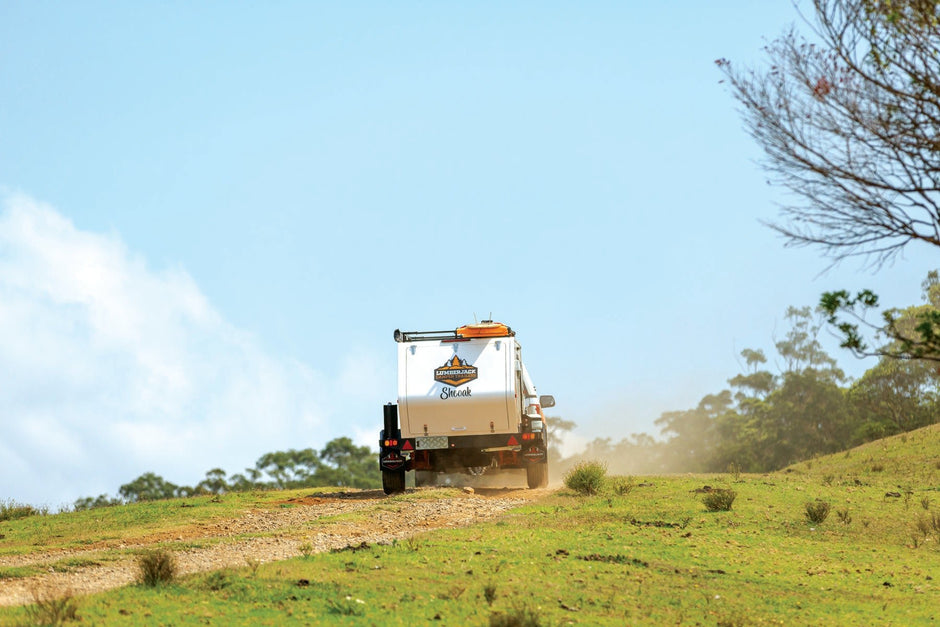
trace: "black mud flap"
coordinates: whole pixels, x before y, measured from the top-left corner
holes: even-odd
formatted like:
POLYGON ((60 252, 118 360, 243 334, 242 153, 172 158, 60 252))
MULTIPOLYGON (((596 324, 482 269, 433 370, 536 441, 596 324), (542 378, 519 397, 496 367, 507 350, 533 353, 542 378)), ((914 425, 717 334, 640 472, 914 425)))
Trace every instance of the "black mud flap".
POLYGON ((522 454, 527 463, 540 463, 545 461, 547 456, 545 448, 535 445, 523 449, 522 454))
POLYGON ((397 451, 391 450, 384 454, 380 460, 380 467, 382 470, 395 471, 401 470, 404 466, 405 460, 397 451))

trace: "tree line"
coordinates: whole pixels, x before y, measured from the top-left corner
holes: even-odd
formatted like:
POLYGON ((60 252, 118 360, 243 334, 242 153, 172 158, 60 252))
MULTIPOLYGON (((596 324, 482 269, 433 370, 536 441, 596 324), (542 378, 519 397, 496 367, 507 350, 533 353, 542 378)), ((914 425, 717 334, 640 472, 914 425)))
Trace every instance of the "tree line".
MULTIPOLYGON (((762 164, 770 182, 791 192, 772 228, 785 237, 788 245, 814 247, 836 263, 855 257, 878 269, 911 244, 940 247, 940 75, 936 52, 940 47, 940 0, 811 0, 800 15, 808 29, 791 28, 765 46, 766 63, 756 68, 742 68, 723 58, 715 61, 739 107, 744 127, 764 153, 762 164)), ((879 297, 869 290, 837 290, 823 294, 817 309, 790 308, 786 315, 792 327, 785 338, 776 342, 773 370, 762 350, 742 350, 744 371, 728 380, 729 388, 704 396, 695 408, 663 413, 656 422, 661 440, 641 432, 614 444, 609 438, 593 440, 581 457, 609 459, 614 472, 703 471, 727 470, 766 471, 938 421, 938 363, 940 359, 940 290, 936 271, 924 283, 924 303, 911 308, 879 310, 879 297), (841 339, 841 346, 860 356, 877 356, 880 361, 856 381, 849 380, 816 339, 824 323, 841 339)))
POLYGON ((221 468, 210 469, 203 480, 194 486, 179 486, 152 472, 147 472, 119 488, 117 498, 104 494, 94 497, 82 497, 74 503, 74 510, 179 497, 270 489, 287 489, 334 486, 365 489, 380 487, 377 454, 365 446, 356 446, 349 437, 340 437, 327 442, 319 452, 311 448, 272 452, 261 456, 253 467, 230 476, 221 468))
MULTIPOLYGON (((790 326, 784 337, 774 342, 775 353, 770 359, 759 349, 741 350, 743 371, 729 379, 727 388, 704 396, 694 408, 663 413, 654 423, 661 430, 659 438, 641 432, 615 443, 611 438, 597 438, 580 454, 564 461, 566 465, 589 459, 607 460, 611 472, 622 474, 667 472, 772 471, 815 456, 838 452, 870 441, 936 423, 940 414, 940 374, 935 360, 919 358, 900 359, 890 354, 898 340, 889 340, 879 361, 856 380, 849 379, 817 339, 828 318, 824 309, 790 307, 785 316, 790 326)), ((900 328, 916 326, 926 313, 940 313, 940 279, 934 270, 922 284, 925 303, 896 311, 896 323, 900 328)))

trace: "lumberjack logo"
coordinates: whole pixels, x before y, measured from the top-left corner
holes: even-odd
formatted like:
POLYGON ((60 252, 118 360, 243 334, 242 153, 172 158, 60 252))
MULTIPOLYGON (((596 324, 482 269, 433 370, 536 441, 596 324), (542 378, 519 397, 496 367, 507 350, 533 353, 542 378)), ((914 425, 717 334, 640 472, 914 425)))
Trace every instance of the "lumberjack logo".
POLYGON ((476 367, 468 364, 467 360, 462 360, 455 354, 450 360, 446 361, 444 365, 434 370, 434 377, 436 381, 448 384, 456 387, 476 379, 478 375, 476 367))

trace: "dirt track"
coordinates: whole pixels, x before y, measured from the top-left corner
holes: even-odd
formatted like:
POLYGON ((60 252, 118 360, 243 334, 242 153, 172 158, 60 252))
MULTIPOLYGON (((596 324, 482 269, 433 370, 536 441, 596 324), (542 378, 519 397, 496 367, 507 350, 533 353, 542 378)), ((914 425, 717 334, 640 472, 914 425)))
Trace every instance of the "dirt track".
POLYGON ((51 552, 0 558, 0 567, 48 565, 50 573, 27 578, 0 579, 0 606, 32 603, 37 595, 89 594, 133 583, 138 575, 133 551, 166 543, 210 541, 209 546, 176 551, 179 574, 184 574, 286 559, 300 555, 302 549, 321 552, 364 543, 387 543, 432 529, 463 526, 496 517, 511 508, 544 495, 549 490, 501 489, 478 489, 474 494, 462 493, 453 497, 402 502, 390 501, 379 491, 321 494, 289 501, 295 507, 246 511, 241 517, 184 529, 170 537, 165 535, 149 537, 138 543, 111 548, 96 548, 51 552), (307 524, 320 518, 363 510, 371 511, 364 519, 325 524, 321 527, 307 524), (66 572, 56 572, 51 565, 66 559, 96 562, 100 565, 71 568, 66 572))

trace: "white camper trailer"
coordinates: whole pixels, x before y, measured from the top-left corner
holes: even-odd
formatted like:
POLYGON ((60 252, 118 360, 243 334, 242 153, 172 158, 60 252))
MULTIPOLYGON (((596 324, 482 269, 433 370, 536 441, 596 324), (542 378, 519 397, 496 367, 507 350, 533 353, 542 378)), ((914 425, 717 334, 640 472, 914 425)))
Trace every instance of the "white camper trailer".
POLYGON ((398 403, 385 405, 384 428, 380 436, 380 465, 385 493, 404 491, 406 471, 416 471, 416 477, 434 478, 442 474, 464 473, 479 475, 491 470, 525 468, 529 487, 547 486, 547 432, 541 408, 554 406, 554 397, 538 395, 522 360, 520 346, 513 331, 504 324, 485 321, 478 324, 462 326, 453 331, 427 332, 394 332, 398 348, 398 403))

